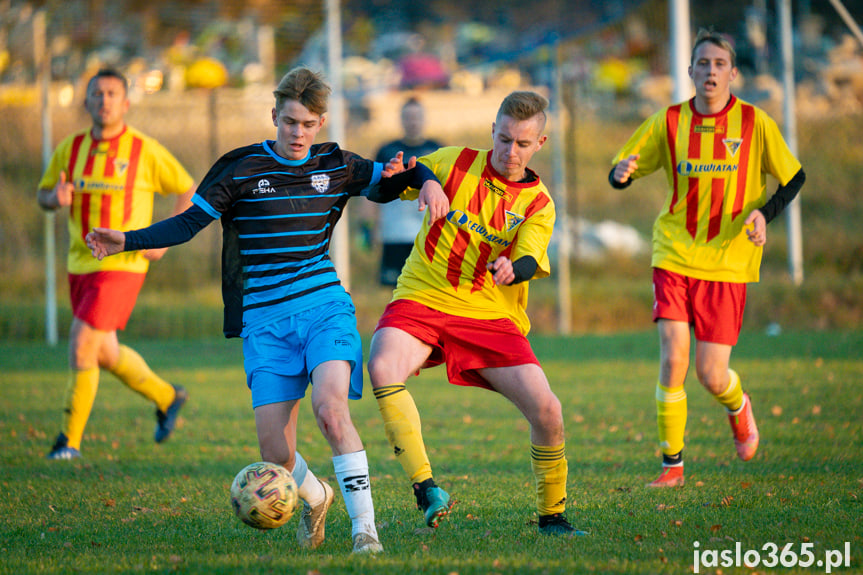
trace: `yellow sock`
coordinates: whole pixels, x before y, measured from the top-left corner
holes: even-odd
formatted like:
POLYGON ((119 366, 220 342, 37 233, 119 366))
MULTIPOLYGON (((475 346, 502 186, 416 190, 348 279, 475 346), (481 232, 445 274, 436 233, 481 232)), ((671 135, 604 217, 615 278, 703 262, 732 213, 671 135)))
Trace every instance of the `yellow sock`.
POLYGON ((678 388, 669 388, 657 383, 656 393, 657 419, 661 452, 667 455, 675 455, 681 452, 684 446, 684 437, 687 415, 687 398, 686 393, 682 386, 678 388))
POLYGON ((421 482, 432 477, 431 468, 422 437, 420 417, 413 399, 403 383, 399 383, 375 389, 374 392, 384 424, 385 433, 397 459, 410 478, 412 483, 421 482))
POLYGON ((68 446, 80 450, 83 433, 94 403, 99 383, 99 367, 80 370, 73 370, 70 376, 66 392, 65 406, 62 430, 68 439, 68 446))
POLYGON ((160 411, 165 412, 175 399, 175 390, 173 386, 162 379, 151 370, 145 361, 135 350, 124 345, 119 345, 119 358, 116 365, 108 370, 131 389, 154 402, 160 411))
POLYGON ((538 512, 540 516, 564 512, 566 500, 566 483, 568 472, 568 467, 565 455, 565 443, 557 446, 539 446, 531 443, 531 466, 535 477, 537 504, 538 512))
POLYGON ((728 388, 721 394, 714 396, 718 402, 725 406, 728 411, 734 412, 740 409, 743 403, 743 391, 739 376, 734 370, 729 369, 730 380, 728 388))

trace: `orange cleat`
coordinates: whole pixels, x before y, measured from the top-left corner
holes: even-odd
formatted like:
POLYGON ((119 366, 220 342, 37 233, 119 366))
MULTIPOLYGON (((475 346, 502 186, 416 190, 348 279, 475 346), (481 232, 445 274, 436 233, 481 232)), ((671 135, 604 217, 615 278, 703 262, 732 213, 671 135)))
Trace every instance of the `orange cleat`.
POLYGON ((682 486, 684 485, 684 469, 682 465, 672 467, 664 466, 661 474, 657 479, 652 482, 647 484, 647 487, 658 488, 682 486))
POLYGON ((755 454, 757 450, 759 442, 759 435, 752 408, 750 397, 745 393, 743 404, 736 414, 728 414, 730 424, 733 432, 735 445, 738 456, 741 460, 746 461, 750 460, 755 454))

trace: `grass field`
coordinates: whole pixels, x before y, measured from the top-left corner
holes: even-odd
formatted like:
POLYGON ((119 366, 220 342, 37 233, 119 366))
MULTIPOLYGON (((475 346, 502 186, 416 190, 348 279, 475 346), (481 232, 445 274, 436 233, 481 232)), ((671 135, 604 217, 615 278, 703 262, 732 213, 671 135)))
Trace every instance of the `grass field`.
MULTIPOLYGON (((174 437, 163 445, 152 444, 153 409, 105 374, 83 444, 83 460, 51 463, 43 458, 58 430, 66 374, 65 350, 38 344, 4 344, 0 349, 4 377, 0 408, 0 573, 394 573, 642 573, 692 573, 695 551, 703 558, 699 573, 824 573, 827 559, 842 562, 833 573, 862 573, 863 565, 863 332, 784 332, 775 338, 745 331, 732 360, 752 398, 762 437, 761 449, 751 463, 737 461, 724 413, 690 375, 686 487, 655 492, 643 486, 659 472, 653 400, 657 358, 654 332, 607 336, 533 337, 532 342, 564 407, 567 429, 569 519, 591 535, 583 538, 546 538, 536 534, 526 424, 512 406, 494 393, 446 385, 441 367, 408 382, 420 409, 436 479, 458 500, 451 516, 436 530, 424 529, 402 470, 389 451, 371 393, 351 407, 369 455, 378 525, 386 553, 374 558, 350 556, 350 525, 339 497, 330 514, 325 545, 314 551, 299 551, 295 539, 296 517, 278 531, 258 532, 239 523, 228 505, 228 487, 236 471, 259 458, 238 341, 141 340, 132 343, 164 377, 187 386, 191 396, 174 437), (739 543, 743 551, 758 550, 762 559, 799 563, 812 551, 811 567, 708 566, 739 543), (779 548, 771 559, 771 543, 779 548)), ((305 403, 301 411, 300 438, 302 451, 317 475, 334 479, 329 453, 305 403)))

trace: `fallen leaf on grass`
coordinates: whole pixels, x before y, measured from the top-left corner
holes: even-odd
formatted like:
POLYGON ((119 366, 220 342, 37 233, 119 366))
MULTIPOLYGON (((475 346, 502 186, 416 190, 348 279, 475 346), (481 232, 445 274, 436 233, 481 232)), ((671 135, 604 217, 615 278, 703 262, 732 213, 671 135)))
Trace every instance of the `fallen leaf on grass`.
POLYGON ((722 526, 718 524, 710 526, 710 531, 713 532, 718 532, 722 527, 722 526))

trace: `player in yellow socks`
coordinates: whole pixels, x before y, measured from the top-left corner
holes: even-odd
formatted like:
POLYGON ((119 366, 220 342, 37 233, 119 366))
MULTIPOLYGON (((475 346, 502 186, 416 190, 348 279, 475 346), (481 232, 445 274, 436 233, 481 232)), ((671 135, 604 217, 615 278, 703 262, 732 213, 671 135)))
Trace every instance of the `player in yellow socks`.
POLYGON ((732 43, 715 31, 701 30, 694 43, 689 74, 696 88, 693 99, 664 108, 643 123, 615 157, 609 179, 612 186, 624 189, 634 180, 663 168, 669 185, 666 201, 654 224, 653 251, 654 320, 657 324, 660 343, 660 373, 656 391, 657 419, 664 471, 649 487, 679 486, 684 484, 682 449, 686 420, 686 394, 683 387, 690 363, 690 328, 695 332, 695 369, 699 381, 727 411, 737 454, 745 462, 755 455, 760 439, 749 396, 743 392, 739 376, 729 367, 731 351, 738 341, 745 306, 747 282, 758 282, 763 248, 767 239, 767 226, 798 193, 806 178, 801 166, 786 144, 774 121, 764 111, 732 95, 730 87, 738 72, 732 43), (771 174, 780 185, 768 200, 765 175, 771 174))
POLYGON ((514 92, 504 99, 492 127, 493 145, 491 151, 448 146, 418 159, 439 178, 451 205, 447 217, 433 222, 427 215, 389 303, 378 324, 372 340, 368 368, 388 439, 396 456, 408 476, 427 525, 435 528, 452 507, 449 495, 435 483, 422 436, 420 416, 404 381, 418 369, 446 363, 448 380, 453 384, 482 387, 502 394, 518 408, 530 424, 531 462, 536 484, 536 504, 541 534, 578 534, 565 517, 567 469, 562 408, 526 338, 530 324, 525 311, 529 279, 546 277, 550 272, 547 249, 555 217, 553 201, 538 175, 526 165, 545 142, 546 98, 532 92, 514 92))
POLYGON ((144 280, 150 262, 162 258, 165 249, 132 252, 101 261, 91 257, 84 239, 92 226, 109 226, 125 230, 148 225, 152 220, 154 194, 175 195, 174 213, 179 213, 189 206, 194 187, 192 178, 177 160, 159 143, 126 124, 124 119, 129 107, 126 78, 114 69, 102 69, 89 80, 84 105, 92 120, 92 127, 65 138, 54 152, 38 187, 38 203, 45 210, 68 208, 69 248, 68 267, 73 317, 69 342, 70 374, 66 396, 62 429, 48 457, 52 459, 71 459, 79 457, 83 434, 98 389, 100 368, 109 371, 156 406, 155 442, 162 443, 173 431, 179 411, 188 397, 186 391, 159 378, 135 351, 118 343, 117 331, 125 328, 144 280))

